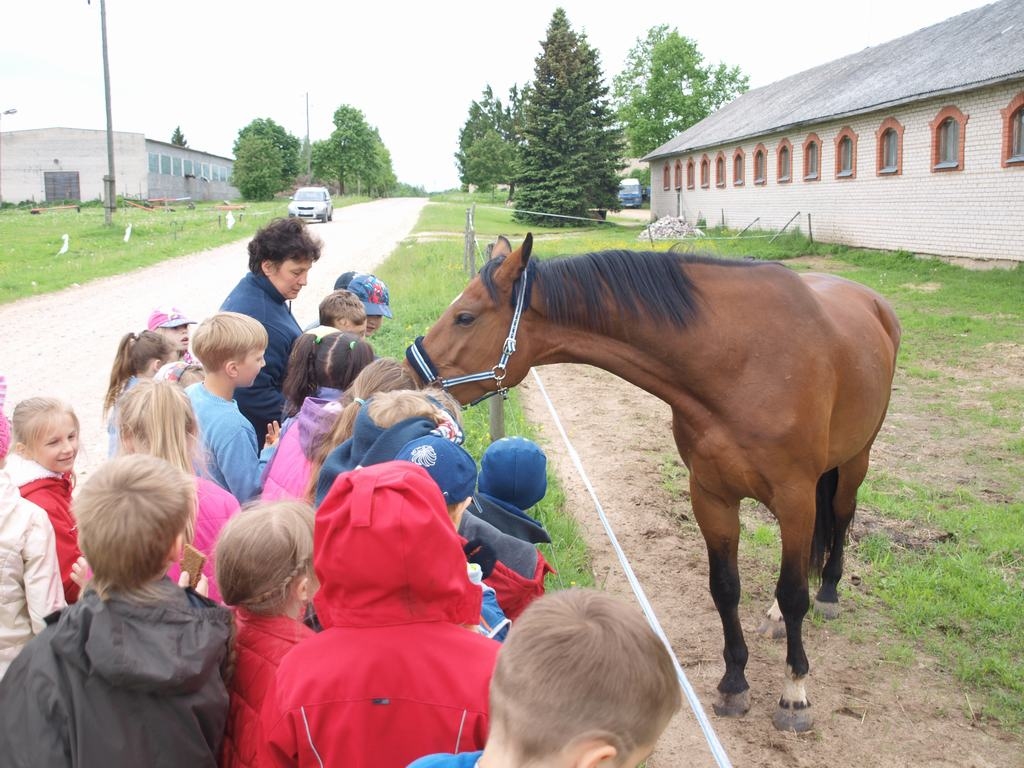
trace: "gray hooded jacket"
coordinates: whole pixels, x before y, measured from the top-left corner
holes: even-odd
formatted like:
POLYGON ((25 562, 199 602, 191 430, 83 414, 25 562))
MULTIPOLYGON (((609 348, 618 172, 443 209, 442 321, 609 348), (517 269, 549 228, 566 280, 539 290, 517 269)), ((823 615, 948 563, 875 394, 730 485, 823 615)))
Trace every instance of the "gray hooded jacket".
POLYGON ((201 606, 191 604, 189 595, 166 579, 159 582, 160 602, 141 604, 113 596, 105 602, 88 589, 77 603, 47 619, 52 623, 26 646, 0 682, 0 752, 5 766, 103 766, 109 768, 144 766, 215 766, 226 722, 228 695, 220 671, 228 651, 231 628, 230 611, 204 599, 201 606))

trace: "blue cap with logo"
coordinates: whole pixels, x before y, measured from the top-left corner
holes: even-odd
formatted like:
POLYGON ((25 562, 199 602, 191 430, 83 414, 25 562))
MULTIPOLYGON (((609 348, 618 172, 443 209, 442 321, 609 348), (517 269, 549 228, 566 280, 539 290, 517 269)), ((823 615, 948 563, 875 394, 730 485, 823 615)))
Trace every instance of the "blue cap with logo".
POLYGON ((476 488, 477 468, 475 460, 464 448, 440 436, 432 434, 411 441, 404 445, 394 458, 417 464, 427 471, 437 484, 447 504, 459 503, 472 496, 476 488))
POLYGON ((383 281, 371 274, 356 274, 348 284, 347 289, 358 297, 363 303, 367 315, 374 315, 392 318, 393 316, 389 306, 389 292, 383 281))

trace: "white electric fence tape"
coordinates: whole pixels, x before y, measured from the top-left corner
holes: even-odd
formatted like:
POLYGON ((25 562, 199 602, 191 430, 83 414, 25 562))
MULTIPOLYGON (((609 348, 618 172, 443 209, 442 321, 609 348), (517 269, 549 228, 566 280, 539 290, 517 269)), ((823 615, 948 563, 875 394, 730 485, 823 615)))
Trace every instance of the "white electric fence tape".
POLYGON ((625 554, 620 545, 579 457, 566 432, 536 369, 531 369, 533 376, 542 394, 571 459, 594 503, 597 512, 633 591, 649 623, 670 653, 683 691, 705 737, 713 757, 720 768, 731 768, 731 764, 696 694, 679 662, 625 554))

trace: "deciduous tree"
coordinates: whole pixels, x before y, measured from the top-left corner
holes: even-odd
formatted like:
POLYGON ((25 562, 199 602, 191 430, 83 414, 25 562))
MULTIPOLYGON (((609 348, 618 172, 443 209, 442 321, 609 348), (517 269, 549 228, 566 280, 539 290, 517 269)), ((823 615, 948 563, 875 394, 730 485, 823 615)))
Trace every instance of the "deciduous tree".
POLYGON ((629 53, 624 70, 614 78, 613 92, 619 118, 625 129, 631 155, 640 157, 650 152, 699 121, 721 106, 747 90, 749 78, 736 67, 729 67, 725 64, 706 65, 695 41, 680 35, 676 28, 660 25, 650 29, 645 38, 639 39, 629 53))
POLYGON ((292 186, 300 172, 300 143, 298 139, 270 118, 257 118, 241 129, 235 142, 233 150, 237 159, 240 144, 245 138, 255 136, 267 139, 277 155, 277 162, 273 161, 275 166, 280 168, 280 175, 275 192, 292 186))
POLYGON ((504 159, 510 157, 514 158, 521 143, 521 134, 523 102, 517 85, 510 87, 507 104, 502 104, 500 99, 495 98, 492 88, 487 84, 480 100, 471 102, 468 117, 459 135, 459 149, 455 155, 461 183, 465 186, 474 185, 487 188, 497 183, 509 183, 509 198, 514 194, 514 163, 505 163, 504 159), (503 146, 497 150, 501 156, 494 164, 485 162, 482 156, 483 148, 473 149, 477 143, 487 137, 486 147, 496 149, 495 135, 503 146), (495 167, 504 168, 502 178, 492 179, 490 175, 495 167), (475 171, 484 171, 485 178, 476 176, 475 171))
POLYGON ((239 139, 235 144, 235 160, 232 173, 232 182, 239 190, 246 200, 270 200, 281 187, 282 169, 280 155, 271 139, 265 136, 251 134, 239 139))

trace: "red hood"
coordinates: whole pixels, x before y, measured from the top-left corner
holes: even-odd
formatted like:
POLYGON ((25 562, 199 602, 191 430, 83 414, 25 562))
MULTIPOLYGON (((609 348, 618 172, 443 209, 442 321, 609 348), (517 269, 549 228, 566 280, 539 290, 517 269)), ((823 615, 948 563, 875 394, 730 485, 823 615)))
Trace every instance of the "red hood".
POLYGON ((438 487, 424 469, 409 462, 391 461, 340 474, 317 510, 314 543, 314 567, 321 586, 314 603, 323 626, 374 627, 429 622, 476 624, 479 620, 482 596, 481 589, 468 580, 465 555, 438 487))

